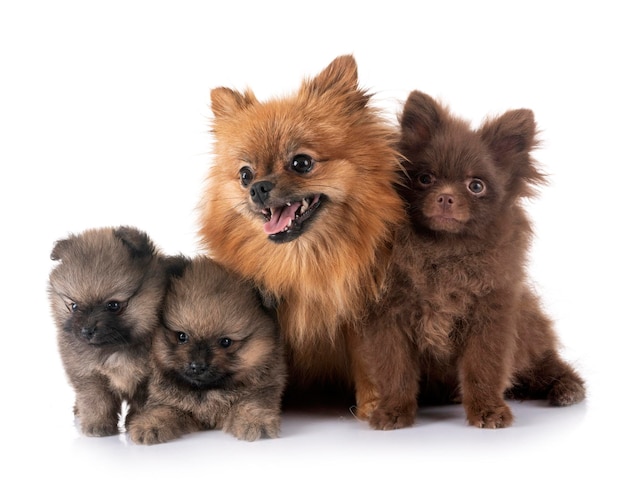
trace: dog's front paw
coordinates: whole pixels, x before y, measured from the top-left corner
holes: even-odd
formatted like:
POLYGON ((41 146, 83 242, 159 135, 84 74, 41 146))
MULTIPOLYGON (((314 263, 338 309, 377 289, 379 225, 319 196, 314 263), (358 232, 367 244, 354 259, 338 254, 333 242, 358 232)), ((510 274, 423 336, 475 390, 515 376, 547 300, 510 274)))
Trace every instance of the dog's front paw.
POLYGON ((166 409, 156 409, 149 411, 145 411, 139 414, 133 416, 127 425, 127 431, 132 441, 137 444, 150 445, 164 443, 181 437, 185 434, 198 429, 192 427, 192 421, 186 416, 173 414, 166 409))
POLYGON ((81 430, 84 435, 94 437, 112 436, 120 433, 116 417, 114 420, 98 421, 79 419, 81 430))
POLYGON ((369 418, 369 423, 371 427, 377 430, 391 430, 409 427, 415 422, 416 409, 412 406, 402 406, 404 407, 384 408, 379 407, 373 410, 369 418))
POLYGON ((277 416, 270 416, 264 419, 255 419, 247 418, 232 419, 232 421, 225 424, 223 430, 231 434, 240 440, 249 441, 255 441, 261 438, 278 438, 280 433, 280 418, 277 416))
POLYGON ((514 417, 510 409, 505 403, 494 405, 481 405, 466 407, 467 419, 470 425, 480 428, 490 428, 488 429, 503 428, 512 425, 514 417))

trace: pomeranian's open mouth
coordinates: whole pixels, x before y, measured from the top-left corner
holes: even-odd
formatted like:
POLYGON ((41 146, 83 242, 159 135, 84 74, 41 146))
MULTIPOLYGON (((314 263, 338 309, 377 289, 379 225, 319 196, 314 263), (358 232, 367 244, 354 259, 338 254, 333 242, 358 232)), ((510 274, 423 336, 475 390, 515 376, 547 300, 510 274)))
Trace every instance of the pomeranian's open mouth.
POLYGON ((321 194, 317 194, 298 200, 289 202, 281 206, 266 208, 261 211, 265 217, 264 232, 268 235, 269 239, 277 243, 285 243, 293 240, 303 233, 310 220, 318 212, 324 198, 321 194))

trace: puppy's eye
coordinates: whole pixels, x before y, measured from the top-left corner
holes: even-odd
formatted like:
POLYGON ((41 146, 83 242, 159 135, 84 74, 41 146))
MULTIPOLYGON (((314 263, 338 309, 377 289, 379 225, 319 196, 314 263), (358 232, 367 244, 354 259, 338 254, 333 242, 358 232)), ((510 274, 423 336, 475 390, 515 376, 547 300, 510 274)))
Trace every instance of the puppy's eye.
POLYGON ((189 335, 183 332, 176 332, 176 336, 179 344, 184 344, 188 342, 189 340, 189 335))
POLYGON ((467 187, 470 192, 477 195, 483 193, 485 189, 485 185, 481 180, 477 179, 473 179, 468 182, 467 187))
POLYGON ((241 184, 245 187, 247 187, 252 181, 254 177, 254 173, 252 171, 249 167, 242 167, 239 172, 241 184))
POLYGON ((108 302, 107 302, 105 306, 106 311, 113 313, 121 313, 123 309, 123 305, 122 302, 121 302, 113 300, 108 302))
POLYGON ((70 312, 75 312, 77 311, 79 307, 77 303, 73 302, 72 302, 68 304, 67 303, 67 307, 70 312))
POLYGON ((420 174, 417 178, 418 182, 421 186, 428 186, 434 183, 434 176, 428 173, 422 173, 424 174, 420 174))
POLYGON ((290 168, 294 171, 300 174, 304 174, 309 172, 313 169, 314 162, 313 158, 308 155, 304 154, 298 154, 293 157, 291 161, 290 168))
POLYGON ((233 342, 230 338, 226 337, 219 339, 218 344, 219 342, 220 347, 225 348, 226 348, 230 347, 233 343, 233 342))

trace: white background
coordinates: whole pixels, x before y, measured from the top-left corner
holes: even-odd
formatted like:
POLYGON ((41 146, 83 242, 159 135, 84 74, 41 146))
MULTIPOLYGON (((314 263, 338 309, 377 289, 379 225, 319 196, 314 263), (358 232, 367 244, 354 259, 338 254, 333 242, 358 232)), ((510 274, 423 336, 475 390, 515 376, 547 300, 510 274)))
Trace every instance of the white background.
POLYGON ((281 478, 320 474, 364 478, 405 472, 409 478, 469 475, 484 478, 623 477, 624 387, 624 229, 625 133, 624 16, 617 1, 569 2, 451 2, 447 1, 317 2, 54 1, 5 1, 0 4, 0 190, 3 299, 1 357, 2 466, 14 479, 54 473, 64 478, 111 478, 141 473, 142 478, 223 478, 264 475, 281 478), (214 86, 251 87, 260 99, 294 92, 303 76, 313 76, 339 54, 353 53, 359 65, 360 81, 393 118, 410 91, 417 88, 447 102, 454 111, 478 123, 487 115, 522 107, 534 109, 544 146, 535 153, 552 182, 529 207, 537 232, 530 269, 564 344, 563 355, 580 369, 588 383, 589 395, 585 404, 563 409, 547 408, 542 402, 511 403, 517 421, 511 428, 485 432, 465 425, 461 406, 423 409, 414 428, 392 432, 375 432, 353 418, 348 410, 286 415, 281 439, 244 443, 217 431, 195 434, 169 444, 147 447, 133 445, 125 436, 98 439, 82 437, 72 419, 73 397, 60 363, 45 291, 53 241, 89 227, 129 224, 145 229, 167 253, 197 253, 196 208, 211 153, 209 92, 214 86))

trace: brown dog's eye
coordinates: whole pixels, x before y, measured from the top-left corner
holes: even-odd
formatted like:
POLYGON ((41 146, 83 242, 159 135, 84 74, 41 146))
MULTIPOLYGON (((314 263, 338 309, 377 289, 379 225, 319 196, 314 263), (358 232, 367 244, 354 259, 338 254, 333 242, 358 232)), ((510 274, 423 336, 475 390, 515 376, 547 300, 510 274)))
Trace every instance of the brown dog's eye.
POLYGON ((477 179, 472 179, 467 185, 469 190, 474 194, 481 194, 485 190, 485 186, 483 182, 481 180, 477 179))
POLYGON ((292 158, 290 167, 294 171, 298 173, 303 174, 307 173, 311 171, 314 163, 313 158, 308 155, 304 154, 297 154, 292 158))
POLYGON ((244 187, 248 186, 252 181, 254 177, 254 173, 252 171, 249 167, 242 167, 239 172, 241 183, 244 187))
POLYGON ((233 342, 230 338, 226 337, 222 338, 221 338, 218 343, 222 348, 226 348, 230 347, 233 343, 233 342))
POLYGON ((189 335, 183 332, 176 332, 176 336, 179 344, 184 344, 188 342, 189 340, 189 335))
POLYGON ((419 175, 417 179, 420 185, 423 186, 427 186, 431 185, 434 181, 434 177, 430 174, 426 173, 419 175))
POLYGON ((67 303, 67 307, 70 312, 75 312, 77 311, 79 307, 77 303, 73 302, 72 302, 68 304, 67 303))
POLYGON ((123 310, 123 303, 118 301, 113 300, 106 303, 105 308, 108 312, 115 313, 121 313, 123 310))

